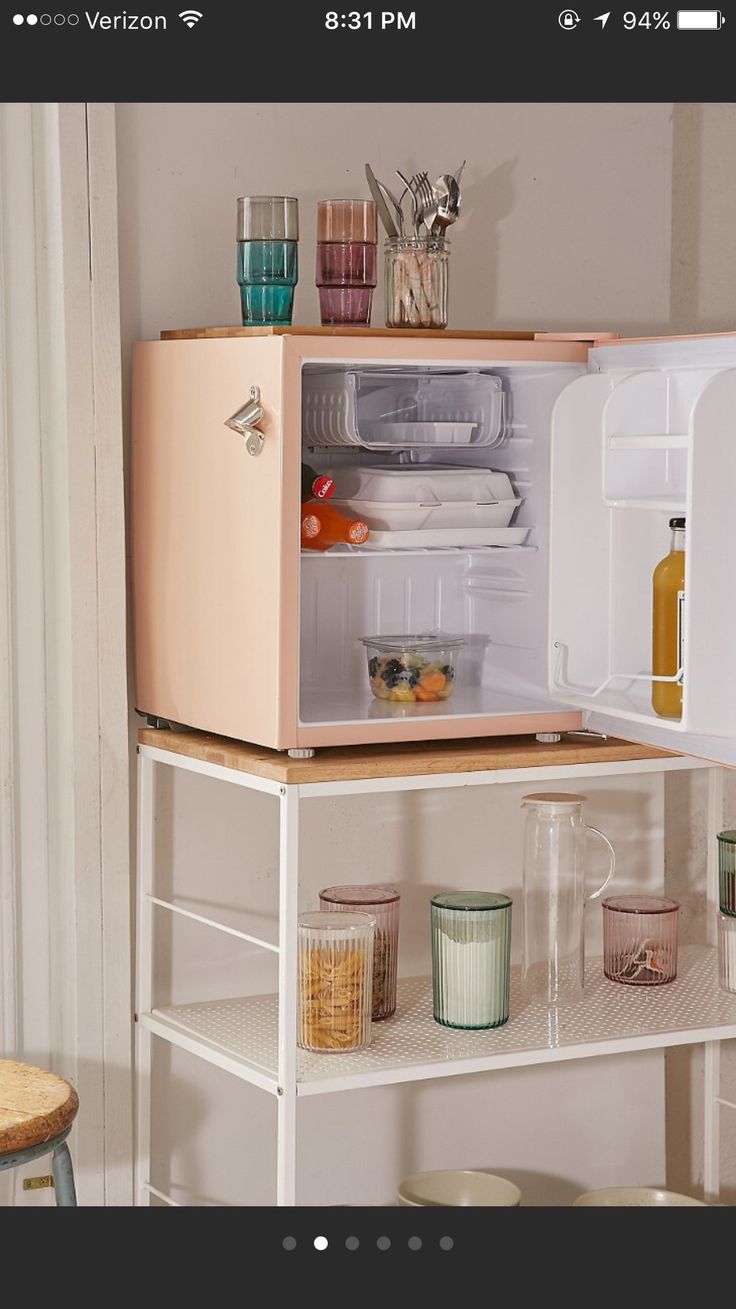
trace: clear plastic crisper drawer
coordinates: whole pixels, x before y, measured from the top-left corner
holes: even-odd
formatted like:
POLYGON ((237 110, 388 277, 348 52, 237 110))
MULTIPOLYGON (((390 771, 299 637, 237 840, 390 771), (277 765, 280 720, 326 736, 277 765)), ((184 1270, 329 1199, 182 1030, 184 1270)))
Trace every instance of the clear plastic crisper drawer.
POLYGON ((305 369, 303 376, 303 434, 306 445, 317 447, 354 445, 380 451, 419 448, 452 448, 494 446, 503 440, 503 385, 501 379, 492 374, 469 370, 368 369, 305 369))

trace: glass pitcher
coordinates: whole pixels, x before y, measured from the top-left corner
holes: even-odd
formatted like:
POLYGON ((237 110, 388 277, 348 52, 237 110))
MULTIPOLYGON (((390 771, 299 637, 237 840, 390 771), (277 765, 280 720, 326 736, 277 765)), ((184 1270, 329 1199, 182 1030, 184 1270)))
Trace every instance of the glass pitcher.
POLYGON ((542 793, 523 796, 522 805, 526 810, 523 875, 523 985, 526 996, 554 1005, 580 999, 584 981, 584 910, 586 899, 597 899, 610 883, 615 871, 615 854, 609 839, 597 829, 586 825, 581 814, 585 796, 560 793, 542 793), (586 893, 585 874, 587 836, 591 833, 600 838, 609 849, 610 865, 605 881, 593 893, 586 893))

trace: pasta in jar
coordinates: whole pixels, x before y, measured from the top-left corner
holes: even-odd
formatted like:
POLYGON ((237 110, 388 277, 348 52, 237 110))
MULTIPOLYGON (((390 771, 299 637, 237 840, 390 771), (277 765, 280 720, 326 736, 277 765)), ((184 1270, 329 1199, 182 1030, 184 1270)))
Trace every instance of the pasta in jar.
POLYGON ((298 925, 299 945, 299 982, 298 1045, 307 1050, 341 1052, 359 1049, 369 1044, 371 1032, 373 953, 375 921, 371 915, 361 913, 339 914, 316 912, 300 916, 298 925))

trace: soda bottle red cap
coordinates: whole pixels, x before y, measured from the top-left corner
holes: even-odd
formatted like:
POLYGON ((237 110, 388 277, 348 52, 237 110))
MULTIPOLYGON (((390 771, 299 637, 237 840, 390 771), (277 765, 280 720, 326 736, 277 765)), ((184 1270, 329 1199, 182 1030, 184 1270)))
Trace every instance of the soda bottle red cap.
POLYGON ((332 478, 327 475, 318 475, 312 483, 312 493, 315 498, 323 500, 329 498, 332 494, 334 490, 334 482, 332 478))

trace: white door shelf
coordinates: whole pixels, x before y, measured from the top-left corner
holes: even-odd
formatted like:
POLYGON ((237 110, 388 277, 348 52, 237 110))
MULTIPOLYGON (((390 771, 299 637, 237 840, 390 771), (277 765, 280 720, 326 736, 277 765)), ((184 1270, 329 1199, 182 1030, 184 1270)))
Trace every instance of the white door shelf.
MULTIPOLYGON (((607 1055, 736 1037, 736 997, 718 991, 716 950, 689 946, 680 952, 678 976, 674 983, 658 987, 626 986, 604 978, 601 959, 587 960, 585 998, 554 1015, 542 1004, 523 1004, 517 968, 512 971, 511 1020, 501 1028, 482 1031, 462 1031, 442 1027, 433 1020, 431 978, 416 978, 399 981, 397 1013, 391 1020, 374 1024, 371 1048, 350 1054, 322 1054, 299 1051, 297 1058, 297 1096, 306 1096, 565 1060, 607 1055)), ((161 1008, 142 1018, 144 1025, 158 1036, 277 1095, 278 996, 270 995, 161 1008)))

